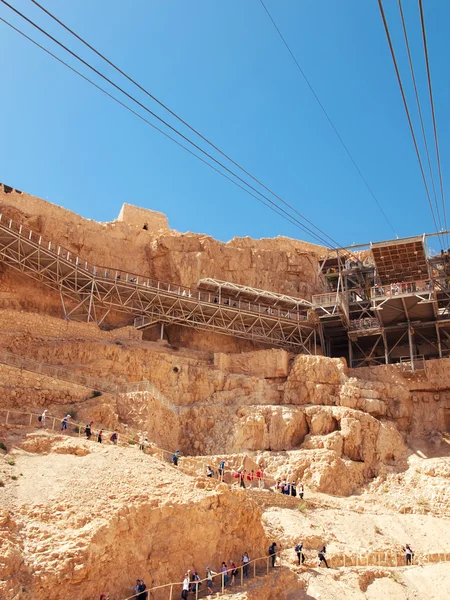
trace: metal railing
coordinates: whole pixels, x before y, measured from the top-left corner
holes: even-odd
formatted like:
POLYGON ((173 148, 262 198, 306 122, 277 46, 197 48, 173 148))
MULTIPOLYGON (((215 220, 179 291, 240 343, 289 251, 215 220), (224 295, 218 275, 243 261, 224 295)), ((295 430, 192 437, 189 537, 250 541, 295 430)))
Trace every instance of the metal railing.
MULTIPOLYGON (((250 579, 258 577, 268 576, 272 569, 271 556, 266 556, 252 559, 244 564, 216 572, 212 570, 212 586, 213 594, 223 594, 233 588, 232 583, 242 586, 250 579)), ((183 589, 183 582, 175 582, 149 588, 145 590, 149 595, 152 600, 173 600, 180 597, 183 589)), ((198 580, 189 582, 190 598, 195 598, 195 600, 206 597, 210 597, 208 582, 208 577, 198 580)), ((122 600, 134 600, 139 598, 142 592, 138 592, 122 600)), ((276 559, 278 563, 278 569, 281 565, 281 555, 277 552, 276 559)))
POLYGON ((420 281, 396 283, 385 285, 377 285, 371 288, 371 298, 386 297, 390 297, 420 293, 430 293, 434 291, 434 286, 432 280, 418 280, 420 281))
POLYGON ((153 384, 148 380, 132 383, 117 384, 98 377, 82 373, 78 370, 72 370, 66 367, 52 365, 30 358, 21 356, 4 350, 0 350, 0 363, 27 371, 40 374, 45 376, 85 387, 90 389, 108 393, 129 395, 140 392, 148 393, 157 400, 175 412, 179 412, 180 408, 168 400, 166 396, 153 384))
POLYGON ((31 358, 21 356, 4 350, 0 350, 0 363, 17 368, 75 384, 95 390, 110 393, 118 393, 118 385, 107 381, 101 378, 69 369, 67 367, 51 365, 31 358))
POLYGON ((368 317, 365 318, 358 319, 349 321, 349 328, 351 331, 360 330, 375 329, 379 329, 380 325, 379 320, 375 318, 368 317))

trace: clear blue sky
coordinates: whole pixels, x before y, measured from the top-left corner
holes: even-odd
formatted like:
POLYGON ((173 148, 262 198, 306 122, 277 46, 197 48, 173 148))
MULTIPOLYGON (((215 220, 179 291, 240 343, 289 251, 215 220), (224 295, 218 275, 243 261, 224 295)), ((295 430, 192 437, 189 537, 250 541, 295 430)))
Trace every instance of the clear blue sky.
MULTIPOLYGON (((78 0, 74 2, 40 1, 49 9, 153 93, 341 244, 392 238, 392 234, 280 40, 258 0, 78 0)), ((15 33, 0 22, 1 122, 0 181, 68 208, 86 217, 104 221, 115 219, 124 201, 167 213, 172 228, 209 234, 224 241, 236 236, 262 237, 284 235, 307 240, 307 235, 256 202, 15 33)), ((434 230, 376 0, 264 0, 400 237, 434 230)), ((444 182, 449 183, 450 130, 449 35, 450 3, 443 0, 424 0, 444 182)), ((431 132, 417 2, 403 1, 428 130, 431 132)), ((115 74, 27 0, 9 1, 111 76, 115 74)), ((384 0, 414 119, 418 125, 396 1, 384 0)), ((63 52, 0 4, 0 14, 62 56, 63 52)), ((152 102, 128 84, 123 85, 144 102, 152 102)))

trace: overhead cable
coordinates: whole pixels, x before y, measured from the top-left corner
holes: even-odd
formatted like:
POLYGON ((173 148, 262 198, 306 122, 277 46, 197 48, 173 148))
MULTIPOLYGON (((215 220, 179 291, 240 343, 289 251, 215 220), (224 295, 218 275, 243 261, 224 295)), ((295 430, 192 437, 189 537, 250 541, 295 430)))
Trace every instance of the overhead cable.
POLYGON ((420 17, 421 21, 422 35, 426 67, 429 93, 433 126, 434 135, 438 169, 440 183, 441 197, 442 202, 445 228, 447 231, 447 222, 445 201, 441 165, 440 155, 437 132, 434 103, 430 69, 426 33, 422 0, 419 0, 420 17))
MULTIPOLYGON (((339 246, 337 242, 296 209, 237 162, 206 137, 177 114, 150 92, 91 45, 81 36, 74 31, 59 19, 52 13, 35 0, 30 0, 39 8, 101 58, 134 85, 143 92, 194 133, 225 158, 237 167, 265 190, 271 194, 301 218, 333 243, 339 246)), ((186 137, 153 113, 150 113, 180 135, 187 141, 195 146, 197 149, 206 154, 216 162, 216 160, 186 137)), ((240 177, 235 174, 233 175, 243 181, 240 177)), ((7 2, 0 0, 9 6, 7 2)), ((251 189, 256 190, 251 185, 251 189)), ((249 185, 245 181, 245 185, 249 185)), ((225 168, 230 172, 227 168, 222 165, 225 168)))
POLYGON ((0 21, 5 24, 42 50, 54 59, 73 72, 131 113, 173 142, 178 146, 196 158, 207 166, 248 194, 277 214, 306 233, 308 233, 301 223, 290 218, 288 213, 284 214, 274 207, 267 203, 255 194, 254 194, 227 175, 196 154, 177 140, 155 125, 150 121, 124 103, 113 95, 67 63, 19 29, 0 16, 0 21))
MULTIPOLYGON (((414 130, 411 119, 401 79, 389 30, 383 7, 382 0, 378 0, 378 3, 388 43, 396 74, 406 114, 412 137, 415 150, 424 184, 429 205, 436 230, 438 233, 439 229, 436 220, 426 179, 421 158, 420 155, 414 130)), ((442 238, 441 240, 441 247, 442 245, 442 238)))
POLYGON ((433 173, 425 129, 418 91, 416 81, 414 69, 405 20, 402 5, 402 0, 398 0, 399 9, 408 57, 417 106, 426 153, 429 170, 433 191, 434 200, 440 228, 442 231, 442 225, 438 203, 433 173))
POLYGON ((316 101, 329 123, 360 177, 395 236, 398 237, 392 224, 359 167, 350 151, 325 108, 323 104, 301 66, 271 14, 265 4, 263 0, 259 0, 279 36, 294 62, 316 101))

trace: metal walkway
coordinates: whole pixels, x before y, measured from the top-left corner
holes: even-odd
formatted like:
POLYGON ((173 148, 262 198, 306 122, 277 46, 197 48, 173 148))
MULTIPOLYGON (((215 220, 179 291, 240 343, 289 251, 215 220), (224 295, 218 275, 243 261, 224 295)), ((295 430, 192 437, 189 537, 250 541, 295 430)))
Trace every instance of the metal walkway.
POLYGON ((108 267, 101 267, 87 262, 77 255, 29 230, 22 225, 0 214, 0 259, 3 263, 59 292, 66 318, 97 322, 99 326, 110 312, 128 313, 133 318, 135 327, 144 328, 159 323, 175 324, 246 339, 309 354, 316 354, 316 329, 299 310, 273 308, 267 304, 240 300, 223 302, 210 292, 151 280, 147 277, 108 267))

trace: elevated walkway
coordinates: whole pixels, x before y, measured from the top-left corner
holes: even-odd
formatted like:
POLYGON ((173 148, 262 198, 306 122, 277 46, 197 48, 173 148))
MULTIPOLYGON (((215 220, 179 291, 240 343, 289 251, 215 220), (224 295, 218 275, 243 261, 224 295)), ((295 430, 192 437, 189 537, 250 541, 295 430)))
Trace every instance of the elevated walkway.
POLYGON ((160 323, 176 324, 206 331, 229 335, 308 354, 315 354, 315 327, 305 319, 305 315, 297 309, 274 309, 259 299, 239 304, 228 302, 220 303, 212 292, 152 280, 144 276, 109 267, 101 267, 90 263, 66 249, 27 229, 22 225, 0 214, 0 257, 3 263, 59 292, 66 318, 93 321, 101 324, 111 311, 129 314, 134 321, 135 326, 141 329, 160 323))

